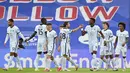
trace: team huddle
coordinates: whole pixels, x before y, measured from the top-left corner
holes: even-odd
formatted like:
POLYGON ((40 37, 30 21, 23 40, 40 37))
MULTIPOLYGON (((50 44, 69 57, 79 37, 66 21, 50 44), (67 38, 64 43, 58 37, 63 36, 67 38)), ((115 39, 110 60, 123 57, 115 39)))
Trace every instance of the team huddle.
POLYGON ((9 59, 7 67, 4 68, 4 70, 8 70, 13 59, 14 56, 16 58, 16 62, 18 65, 18 71, 22 70, 22 68, 19 57, 17 51, 20 48, 24 48, 21 41, 27 42, 37 35, 38 36, 37 47, 37 54, 34 62, 35 70, 35 71, 39 71, 38 65, 41 55, 44 54, 45 62, 45 67, 44 71, 47 72, 51 71, 50 68, 51 61, 52 63, 53 61, 57 69, 57 71, 70 71, 70 70, 66 68, 66 61, 68 61, 75 66, 75 70, 77 71, 78 70, 78 66, 73 60, 71 57, 71 50, 70 39, 70 35, 72 32, 76 32, 77 30, 81 29, 82 36, 85 36, 83 35, 88 34, 89 50, 92 56, 91 65, 90 71, 96 71, 101 69, 103 61, 106 64, 105 69, 106 71, 111 65, 111 67, 114 71, 118 71, 119 58, 120 52, 122 53, 123 61, 123 71, 125 71, 126 67, 126 59, 127 45, 126 45, 128 41, 129 35, 128 31, 125 30, 125 23, 121 22, 118 24, 119 30, 117 30, 116 34, 116 38, 114 44, 111 42, 114 40, 113 36, 113 32, 109 29, 109 25, 107 22, 103 22, 103 27, 102 31, 98 25, 95 25, 95 20, 94 18, 90 18, 89 25, 86 26, 84 30, 83 27, 84 27, 82 24, 78 26, 78 27, 74 29, 70 29, 70 23, 68 22, 64 22, 63 25, 60 26, 60 31, 59 36, 56 31, 52 29, 52 25, 51 23, 47 23, 47 20, 44 18, 41 19, 41 24, 37 25, 35 28, 34 32, 30 37, 26 39, 20 31, 18 27, 14 25, 14 20, 9 18, 8 23, 7 33, 4 44, 5 46, 7 42, 10 37, 10 59, 9 59), (58 50, 61 54, 60 64, 55 60, 54 55, 56 48, 58 48, 58 50), (97 58, 96 53, 97 55, 98 43, 98 38, 100 35, 100 58, 97 58), (20 36, 21 37, 19 41, 18 36, 20 36), (115 51, 114 49, 115 47, 115 51), (61 63, 61 67, 60 65, 61 63))

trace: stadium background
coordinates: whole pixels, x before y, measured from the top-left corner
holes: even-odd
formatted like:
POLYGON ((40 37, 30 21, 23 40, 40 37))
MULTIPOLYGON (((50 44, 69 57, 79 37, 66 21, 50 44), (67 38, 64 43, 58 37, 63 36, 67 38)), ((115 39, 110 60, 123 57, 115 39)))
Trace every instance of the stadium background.
MULTIPOLYGON (((18 16, 27 16, 30 18, 25 21, 21 19, 15 21, 15 25, 19 27, 21 31, 26 37, 30 36, 33 32, 36 25, 41 23, 40 22, 38 19, 37 21, 31 20, 32 12, 32 8, 35 6, 39 6, 43 7, 42 13, 42 17, 46 17, 50 16, 53 17, 53 20, 48 21, 51 22, 53 25, 54 30, 56 30, 58 35, 59 31, 59 27, 63 22, 65 20, 56 20, 56 13, 59 14, 58 10, 57 12, 56 10, 61 6, 69 7, 70 6, 76 6, 78 9, 78 13, 77 18, 71 21, 70 20, 71 28, 75 28, 76 27, 80 24, 84 24, 84 26, 88 25, 88 21, 85 20, 81 12, 83 12, 80 10, 80 6, 87 6, 89 7, 91 11, 97 6, 102 6, 107 10, 105 11, 109 11, 110 7, 115 6, 119 6, 119 7, 113 16, 111 20, 107 20, 110 24, 110 28, 113 32, 115 36, 116 31, 118 28, 117 24, 121 21, 126 23, 126 30, 130 32, 130 10, 129 6, 130 1, 128 0, 113 0, 112 2, 108 3, 104 3, 100 0, 94 3, 87 3, 87 0, 79 0, 76 2, 68 3, 70 2, 64 3, 63 2, 61 3, 57 1, 63 1, 61 0, 56 0, 55 2, 51 3, 35 3, 32 1, 37 1, 35 0, 30 1, 32 2, 25 3, 12 3, 9 1, 14 1, 12 0, 8 0, 4 2, 1 2, 3 0, 0 0, 0 7, 1 7, 0 12, 0 68, 4 67, 7 63, 9 56, 9 42, 5 48, 4 45, 3 45, 6 33, 6 30, 8 26, 7 24, 7 20, 9 16, 8 13, 12 13, 10 12, 9 11, 9 7, 14 6, 18 6, 18 16), (5 8, 5 14, 3 18, 1 16, 3 12, 2 10, 2 6, 6 7, 5 8)), ((71 40, 72 56, 75 61, 77 61, 77 65, 78 63, 80 67, 85 67, 89 68, 90 67, 91 55, 89 54, 88 45, 86 44, 84 44, 79 41, 79 37, 81 36, 81 32, 80 30, 76 32, 71 34, 71 40)), ((20 54, 21 60, 23 67, 34 67, 33 63, 36 55, 36 47, 37 37, 34 38, 34 39, 30 41, 29 45, 28 47, 25 43, 26 49, 24 50, 19 50, 18 53, 20 54)), ((102 17, 99 17, 100 15, 96 17, 96 24, 100 26, 102 29, 102 20, 101 22, 102 17)), ((130 53, 130 49, 128 49, 127 56, 128 67, 130 67, 130 56, 129 58, 130 53)), ((66 10, 65 13, 65 17, 70 16, 69 11, 66 10)), ((44 67, 44 62, 43 64, 41 60, 40 62, 40 67, 44 67)), ((13 62, 11 66, 14 67, 17 65, 13 62)), ((72 65, 68 63, 67 67, 72 67, 72 65)), ((58 55, 61 53, 56 52, 56 57, 58 55)), ((120 68, 122 63, 119 64, 120 68)), ((24 0, 20 2, 26 2, 24 0)), ((99 58, 99 54, 98 52, 98 56, 99 58)), ((15 1, 17 1, 17 0, 13 0, 15 1)), ((40 59, 43 60, 43 59, 44 58, 40 59)), ((60 11, 63 12, 65 11, 60 11)), ((74 1, 76 0, 72 0, 74 1)), ((129 43, 130 45, 130 42, 129 43)), ((53 66, 54 68, 54 65, 53 66)))

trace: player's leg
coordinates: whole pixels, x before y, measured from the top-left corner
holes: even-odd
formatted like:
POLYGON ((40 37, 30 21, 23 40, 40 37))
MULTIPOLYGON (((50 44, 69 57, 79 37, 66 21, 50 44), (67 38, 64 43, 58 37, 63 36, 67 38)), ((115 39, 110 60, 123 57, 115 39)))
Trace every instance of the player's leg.
POLYGON ((110 62, 109 57, 109 55, 108 54, 105 56, 106 60, 106 65, 105 69, 107 70, 109 67, 109 62, 110 64, 109 60, 110 62))
POLYGON ((47 53, 46 66, 44 71, 47 72, 51 71, 50 70, 51 61, 51 57, 52 56, 48 55, 48 53, 47 53))
POLYGON ((18 65, 18 71, 21 71, 22 69, 22 68, 21 64, 20 59, 17 53, 14 53, 14 57, 16 58, 16 62, 18 65))
POLYGON ((114 68, 114 59, 113 54, 111 54, 109 55, 110 59, 110 65, 113 70, 114 68))
POLYGON ((127 65, 126 56, 127 49, 125 47, 122 47, 121 51, 122 50, 123 62, 123 71, 125 71, 127 67, 125 66, 127 65))
POLYGON ((61 62, 62 70, 65 71, 66 67, 66 58, 63 56, 66 54, 66 50, 65 45, 61 43, 61 57, 62 55, 61 60, 62 58, 61 62))
POLYGON ((70 54, 70 49, 69 48, 71 47, 68 47, 68 50, 65 56, 64 54, 64 56, 69 62, 71 62, 71 65, 72 63, 75 67, 76 72, 78 69, 78 67, 71 57, 70 54))
POLYGON ((8 70, 12 62, 14 55, 16 49, 14 44, 10 44, 10 58, 7 65, 4 70, 8 70))
POLYGON ((92 56, 92 61, 91 65, 93 65, 92 67, 94 70, 94 72, 97 68, 96 64, 95 66, 96 60, 97 48, 98 48, 97 44, 92 44, 91 50, 92 48, 92 54, 91 52, 92 56), (93 64, 93 63, 94 63, 95 64, 93 64))
POLYGON ((106 59, 104 57, 106 52, 105 51, 103 47, 100 47, 100 54, 99 65, 101 69, 101 67, 103 62, 107 63, 106 62, 106 59))
POLYGON ((44 51, 43 54, 44 54, 44 58, 45 70, 48 68, 48 62, 47 64, 48 59, 47 61, 47 55, 48 51, 44 51))
POLYGON ((42 53, 42 52, 39 51, 39 53, 38 51, 36 57, 34 61, 35 71, 39 71, 38 68, 38 64, 40 57, 42 53))
POLYGON ((17 44, 15 49, 14 52, 14 56, 16 60, 16 62, 18 66, 18 71, 21 71, 22 70, 22 66, 20 60, 20 59, 17 52, 18 48, 18 44, 17 44))
POLYGON ((115 51, 115 58, 114 69, 115 67, 114 71, 118 71, 119 60, 120 50, 121 47, 117 46, 116 50, 115 51))
POLYGON ((61 71, 62 68, 60 66, 54 58, 55 57, 51 56, 51 59, 54 63, 57 69, 57 71, 61 71))
POLYGON ((7 66, 2 70, 8 70, 12 62, 14 56, 14 52, 10 52, 10 56, 7 66))

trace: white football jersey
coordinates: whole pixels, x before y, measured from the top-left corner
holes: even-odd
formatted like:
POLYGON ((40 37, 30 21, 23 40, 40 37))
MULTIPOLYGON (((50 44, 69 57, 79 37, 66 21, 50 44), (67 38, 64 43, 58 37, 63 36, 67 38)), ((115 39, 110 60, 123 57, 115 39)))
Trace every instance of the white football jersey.
POLYGON ((35 31, 37 32, 38 39, 38 42, 44 42, 46 39, 45 30, 46 32, 46 25, 38 25, 35 27, 35 31))
POLYGON ((123 43, 126 42, 126 38, 130 37, 129 36, 129 35, 128 31, 124 30, 122 33, 119 29, 116 33, 116 35, 118 38, 118 40, 117 45, 122 46, 123 43))
POLYGON ((51 30, 53 31, 47 31, 47 35, 48 45, 51 44, 49 45, 54 44, 55 44, 55 39, 57 36, 57 34, 55 30, 51 30))
MULTIPOLYGON (((113 33, 110 29, 104 30, 103 28, 102 32, 104 36, 104 39, 101 37, 100 41, 100 45, 103 46, 104 46, 104 40, 105 40, 110 41, 113 37, 113 33)), ((109 42, 112 43, 112 42, 113 41, 109 42)))
POLYGON ((61 39, 61 44, 68 43, 70 43, 70 33, 73 31, 69 29, 61 29, 60 33, 61 37, 62 41, 61 39))
POLYGON ((18 40, 18 36, 19 34, 23 39, 24 40, 26 39, 24 38, 19 29, 17 26, 13 26, 12 28, 10 27, 7 28, 7 32, 8 37, 7 36, 6 35, 5 44, 8 40, 8 38, 9 36, 10 40, 10 44, 14 44, 14 45, 18 44, 19 38, 18 40), (22 35, 22 36, 21 36, 21 35, 22 35))
POLYGON ((88 36, 88 40, 89 44, 99 43, 98 42, 98 33, 101 31, 99 26, 95 25, 92 27, 89 25, 87 25, 85 29, 86 33, 87 31, 88 36))

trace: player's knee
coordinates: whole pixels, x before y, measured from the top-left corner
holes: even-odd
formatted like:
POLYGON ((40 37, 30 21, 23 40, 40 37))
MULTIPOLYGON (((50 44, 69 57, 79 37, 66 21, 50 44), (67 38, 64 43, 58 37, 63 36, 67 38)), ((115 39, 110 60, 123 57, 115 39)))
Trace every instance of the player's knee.
POLYGON ((51 60, 54 60, 54 58, 55 57, 51 56, 51 60))
POLYGON ((106 55, 105 58, 108 59, 108 55, 106 55))
POLYGON ((49 53, 46 51, 47 52, 42 52, 45 54, 49 53))
POLYGON ((113 55, 110 55, 110 59, 113 59, 113 55))
POLYGON ((126 58, 126 56, 123 56, 123 58, 126 58))
POLYGON ((68 56, 67 58, 68 62, 70 59, 68 56))
POLYGON ((41 55, 43 53, 41 52, 37 52, 37 54, 41 55))
POLYGON ((93 54, 97 54, 97 51, 93 51, 93 54))
POLYGON ((105 57, 103 56, 99 57, 102 59, 105 57))
POLYGON ((14 53, 12 52, 10 52, 10 56, 14 56, 14 53))
POLYGON ((14 53, 14 57, 17 57, 19 55, 16 53, 14 53))
POLYGON ((119 57, 120 56, 116 54, 115 57, 119 57))

